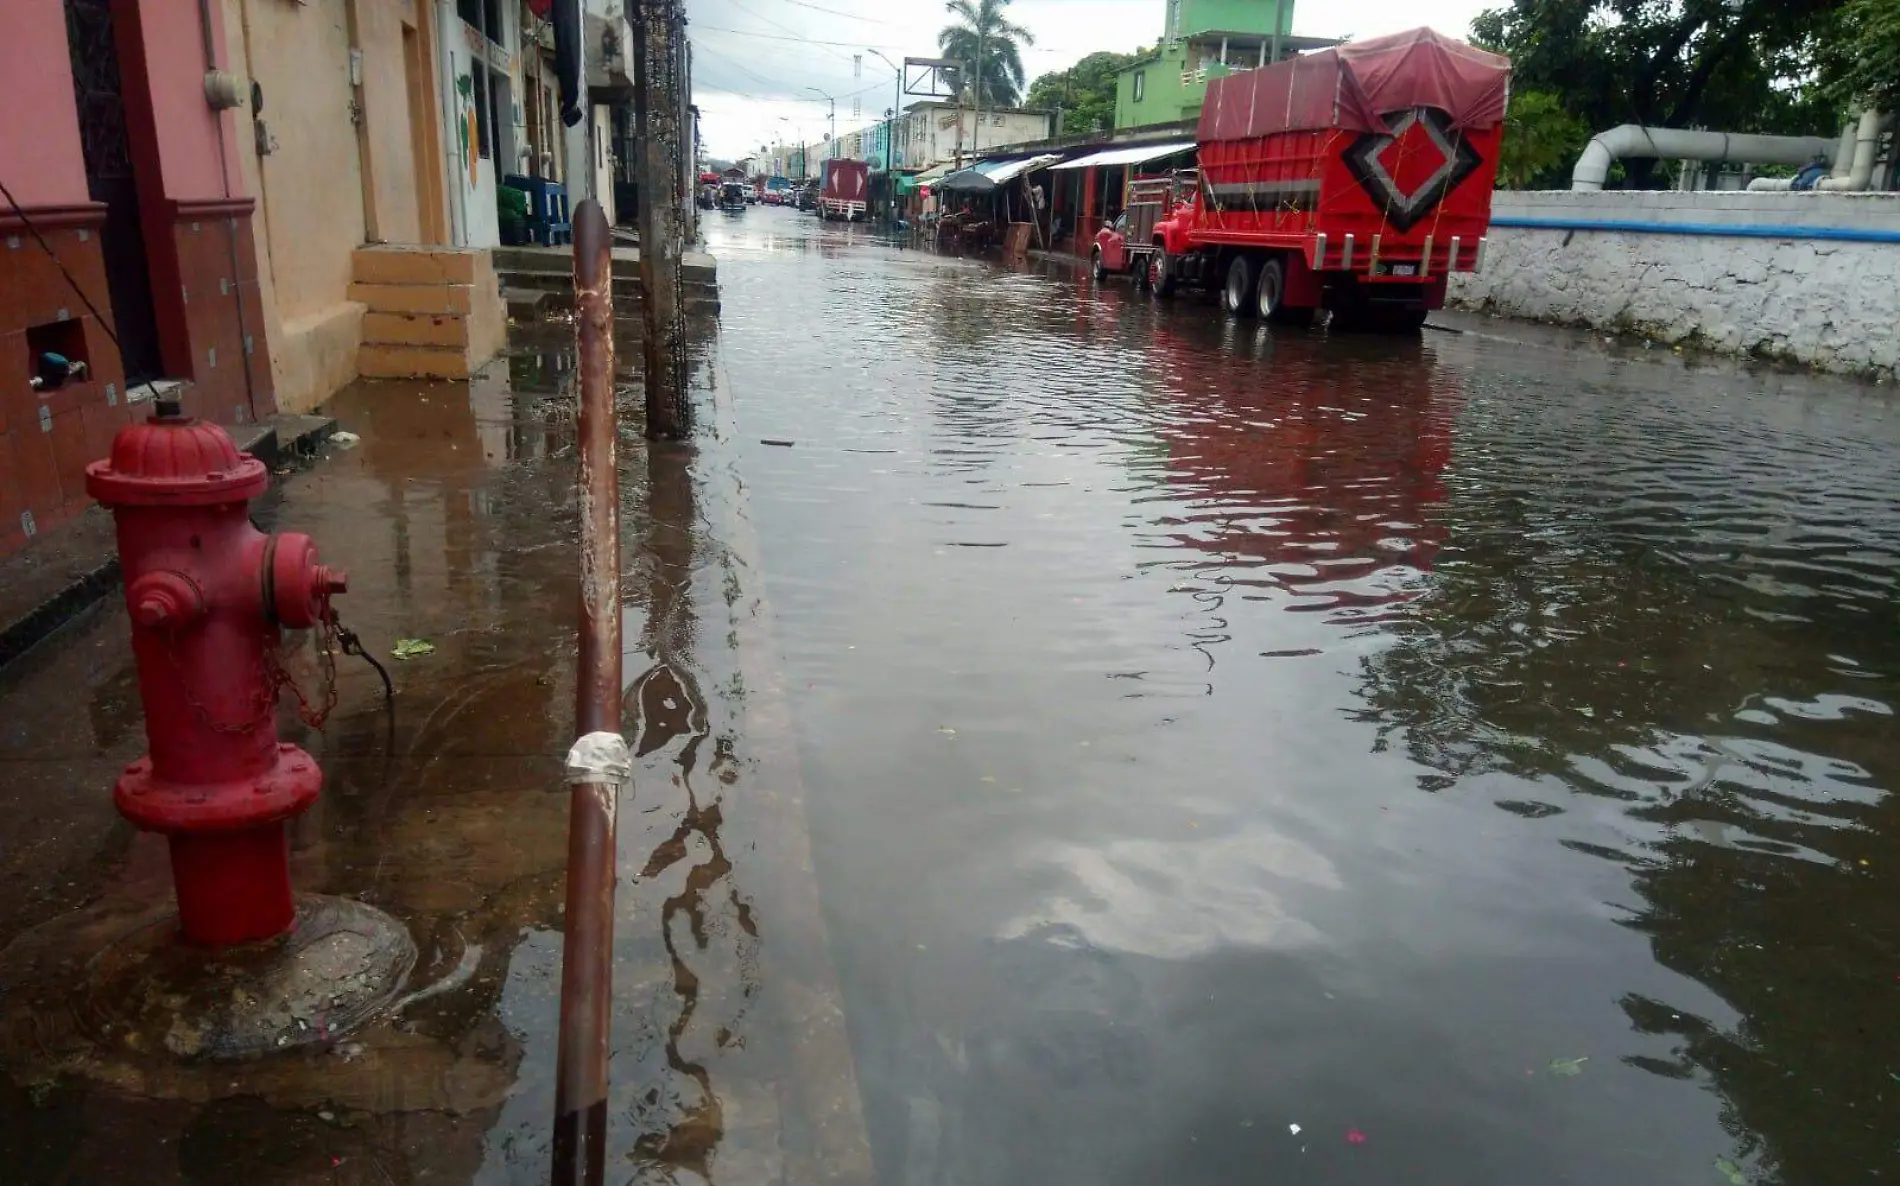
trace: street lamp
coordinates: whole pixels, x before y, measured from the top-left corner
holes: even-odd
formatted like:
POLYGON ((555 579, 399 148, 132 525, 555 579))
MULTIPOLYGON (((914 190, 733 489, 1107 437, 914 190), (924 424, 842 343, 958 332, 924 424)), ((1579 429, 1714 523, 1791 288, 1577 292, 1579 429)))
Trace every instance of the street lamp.
POLYGON ((829 140, 836 140, 835 121, 836 99, 825 92, 813 86, 808 86, 803 89, 809 90, 823 97, 829 103, 829 140))
POLYGON ((896 116, 901 110, 903 75, 902 70, 878 50, 867 47, 866 52, 877 57, 893 69, 896 76, 896 87, 892 115, 887 127, 887 151, 886 172, 889 177, 894 171, 894 151, 896 116))

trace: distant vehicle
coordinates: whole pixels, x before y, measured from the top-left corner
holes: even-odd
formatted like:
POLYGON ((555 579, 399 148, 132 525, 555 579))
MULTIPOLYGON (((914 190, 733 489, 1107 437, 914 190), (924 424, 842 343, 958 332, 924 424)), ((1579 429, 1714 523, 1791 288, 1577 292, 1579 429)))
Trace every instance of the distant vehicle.
POLYGON ((790 179, 782 176, 774 176, 766 180, 764 199, 768 205, 789 205, 793 200, 794 186, 790 179))
POLYGON ((817 182, 807 182, 799 186, 796 192, 796 207, 802 211, 815 211, 818 205, 819 197, 819 188, 817 182))
POLYGON ((1509 61, 1426 29, 1331 48, 1210 82, 1198 129, 1199 168, 1130 183, 1125 218, 1097 234, 1092 259, 1098 276, 1128 269, 1159 299, 1187 283, 1218 289, 1229 313, 1285 323, 1310 323, 1320 308, 1333 310, 1335 326, 1414 331, 1444 302, 1448 273, 1478 271, 1484 256, 1508 91, 1509 61))
POLYGON ((869 165, 864 162, 839 158, 825 161, 819 210, 822 218, 829 220, 857 221, 866 218, 868 211, 869 165))
POLYGON ((720 208, 728 212, 744 212, 748 204, 745 185, 736 181, 728 181, 721 188, 720 208))

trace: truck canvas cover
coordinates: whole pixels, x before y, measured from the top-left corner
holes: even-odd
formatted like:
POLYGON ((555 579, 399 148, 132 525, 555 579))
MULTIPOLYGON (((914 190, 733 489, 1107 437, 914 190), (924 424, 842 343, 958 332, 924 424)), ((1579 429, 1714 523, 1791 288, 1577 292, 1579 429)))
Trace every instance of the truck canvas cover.
POLYGON ((1507 108, 1510 65, 1508 60, 1424 28, 1323 50, 1211 81, 1200 118, 1198 137, 1202 143, 1252 139, 1280 132, 1331 129, 1384 133, 1387 129, 1386 114, 1426 107, 1438 109, 1448 115, 1450 129, 1486 129, 1503 122, 1507 108))

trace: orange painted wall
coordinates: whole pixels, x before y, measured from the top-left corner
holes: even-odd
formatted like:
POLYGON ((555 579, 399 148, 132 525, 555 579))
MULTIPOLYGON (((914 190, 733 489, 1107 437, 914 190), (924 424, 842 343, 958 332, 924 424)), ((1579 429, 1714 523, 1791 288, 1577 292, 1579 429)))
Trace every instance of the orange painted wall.
POLYGON ((0 131, 0 179, 24 207, 85 203, 89 198, 80 144, 63 4, 43 0, 7 0, 0 30, 0 131))

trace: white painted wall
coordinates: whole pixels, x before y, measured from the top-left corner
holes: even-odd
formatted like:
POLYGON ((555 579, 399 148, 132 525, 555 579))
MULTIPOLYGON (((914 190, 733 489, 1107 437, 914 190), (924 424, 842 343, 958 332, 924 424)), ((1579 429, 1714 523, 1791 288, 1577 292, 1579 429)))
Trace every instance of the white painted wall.
POLYGON ((1453 279, 1449 298, 1454 305, 1510 316, 1643 334, 1671 344, 1693 340, 1720 351, 1788 359, 1833 372, 1894 379, 1900 368, 1900 243, 1849 242, 1805 236, 1803 229, 1829 228, 1900 233, 1900 194, 1691 193, 1555 192, 1497 194, 1492 217, 1561 221, 1789 227, 1786 237, 1747 238, 1671 233, 1492 227, 1483 273, 1453 279))
POLYGON ((522 105, 523 83, 521 55, 513 48, 520 45, 519 4, 501 4, 503 28, 493 34, 503 48, 489 47, 489 64, 498 73, 508 76, 510 101, 501 113, 501 122, 510 126, 497 126, 491 133, 491 157, 480 157, 475 136, 474 107, 471 71, 481 34, 461 20, 452 0, 445 0, 437 8, 447 60, 445 68, 453 86, 454 110, 446 114, 443 143, 453 149, 450 183, 459 187, 466 210, 465 238, 467 246, 488 247, 500 244, 496 193, 499 175, 520 171, 518 160, 502 158, 506 145, 525 146, 526 134, 522 105))
POLYGON ((612 124, 611 108, 604 105, 593 105, 591 109, 592 132, 589 139, 589 146, 592 157, 593 192, 610 227, 615 224, 616 218, 613 177, 612 124))

